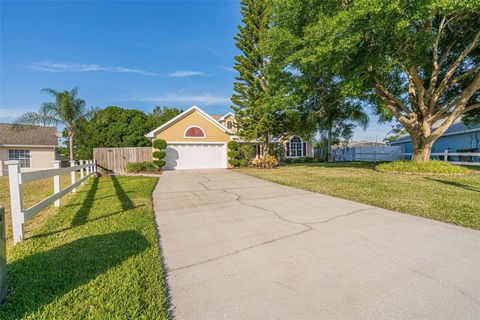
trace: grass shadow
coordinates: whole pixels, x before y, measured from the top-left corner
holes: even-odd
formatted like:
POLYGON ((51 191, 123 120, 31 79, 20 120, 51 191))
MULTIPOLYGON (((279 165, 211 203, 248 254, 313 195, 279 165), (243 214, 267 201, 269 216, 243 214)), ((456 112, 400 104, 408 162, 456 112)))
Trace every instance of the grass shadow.
POLYGON ((469 191, 478 192, 480 193, 480 189, 475 187, 474 187, 464 184, 452 181, 446 180, 436 179, 428 177, 425 177, 425 179, 441 183, 447 185, 456 187, 464 189, 469 191))
POLYGON ((85 198, 82 203, 82 205, 76 213, 73 219, 72 218, 71 226, 73 227, 82 225, 86 223, 88 216, 89 213, 92 207, 95 200, 95 196, 97 192, 98 188, 99 180, 98 178, 95 178, 85 198))
POLYGON ((8 266, 8 278, 10 290, 5 303, 0 311, 0 318, 7 318, 20 319, 54 301, 76 288, 91 281, 108 270, 117 266, 127 259, 146 250, 149 246, 147 239, 139 233, 134 231, 123 231, 79 239, 47 251, 34 254, 14 262, 8 266))
POLYGON ((111 176, 111 179, 113 183, 117 197, 121 204, 123 210, 129 210, 133 208, 134 208, 134 204, 127 194, 119 182, 116 176, 111 176))

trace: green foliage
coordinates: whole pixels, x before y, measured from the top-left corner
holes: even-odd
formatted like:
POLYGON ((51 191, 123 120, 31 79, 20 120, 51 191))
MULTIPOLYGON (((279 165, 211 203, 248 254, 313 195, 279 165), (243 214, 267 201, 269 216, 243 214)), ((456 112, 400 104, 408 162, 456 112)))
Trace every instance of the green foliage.
POLYGON ((158 171, 158 168, 151 162, 128 162, 126 166, 126 171, 130 173, 147 172, 153 172, 158 171))
POLYGON ((428 162, 420 163, 412 161, 402 161, 404 160, 388 163, 384 163, 377 165, 377 169, 381 171, 397 172, 412 173, 420 173, 443 174, 465 174, 470 173, 468 169, 464 167, 451 164, 443 161, 433 160, 428 162))
POLYGON ((227 153, 229 158, 234 159, 239 159, 240 157, 240 152, 238 151, 228 151, 228 153, 227 153))
POLYGON ((227 145, 228 149, 234 151, 238 151, 240 146, 239 142, 235 141, 229 141, 227 145))
POLYGON ((152 154, 153 157, 155 158, 162 159, 166 157, 166 152, 164 151, 154 151, 152 154))
POLYGON ((238 163, 240 167, 244 167, 248 166, 248 165, 250 161, 246 159, 240 159, 238 162, 238 163))
POLYGON ((270 1, 259 1, 241 0, 242 25, 238 26, 238 32, 235 37, 236 45, 241 51, 241 55, 236 56, 234 68, 238 73, 233 88, 235 92, 231 99, 234 104, 233 108, 236 113, 236 121, 239 129, 238 135, 247 140, 260 139, 266 146, 272 138, 283 134, 283 124, 286 116, 281 112, 282 105, 277 101, 273 99, 274 95, 270 86, 268 66, 269 59, 265 45, 269 25, 270 7, 270 1))
MULTIPOLYGON (((155 159, 156 158, 153 162, 154 164, 160 168, 162 168, 167 163, 163 160, 166 156, 166 152, 164 151, 154 151, 152 155, 155 159)), ((160 139, 158 139, 153 141, 153 146, 156 149, 162 150, 166 149, 167 145, 167 141, 160 139)))
POLYGON ((165 106, 161 107, 160 106, 156 106, 153 110, 151 116, 152 117, 155 124, 155 127, 157 127, 172 119, 173 118, 183 112, 183 110, 179 108, 173 107, 169 107, 165 106))
POLYGON ((239 147, 238 151, 240 152, 240 158, 247 161, 247 163, 256 157, 256 155, 257 151, 255 146, 251 144, 241 144, 239 147))
POLYGON ((282 159, 281 163, 286 164, 290 164, 309 163, 318 163, 323 162, 323 160, 318 158, 312 157, 301 157, 297 158, 286 158, 282 159))
POLYGON ((141 147, 150 146, 150 141, 144 135, 155 127, 155 124, 151 117, 139 110, 125 109, 114 106, 110 106, 100 110, 97 110, 89 120, 85 119, 78 124, 79 131, 74 142, 75 149, 77 150, 76 158, 91 158, 93 154, 93 148, 102 147, 141 147))
POLYGON ((166 149, 167 145, 167 142, 165 140, 159 139, 157 139, 153 141, 153 148, 162 150, 166 149))
POLYGON ((229 158, 228 163, 233 167, 237 167, 240 165, 240 161, 241 159, 239 150, 240 146, 240 144, 236 141, 231 141, 227 144, 228 150, 229 150, 227 154, 229 158))
MULTIPOLYGON (((41 91, 52 95, 55 100, 54 102, 47 102, 42 104, 38 112, 28 112, 18 117, 15 122, 16 124, 39 125, 45 126, 50 125, 61 125, 65 126, 64 136, 69 137, 69 154, 71 159, 78 158, 78 155, 74 157, 74 149, 72 145, 75 137, 86 132, 78 126, 88 118, 92 111, 87 110, 86 104, 84 100, 77 97, 78 93, 78 88, 74 88, 71 90, 58 91, 50 88, 46 88, 41 91)), ((87 159, 91 158, 91 154, 90 156, 82 159, 87 159)))
POLYGON ((466 113, 462 119, 462 122, 465 124, 469 126, 473 126, 478 125, 480 124, 480 109, 475 109, 471 111, 466 113))
POLYGON ((163 160, 153 160, 153 165, 154 163, 157 167, 162 168, 165 166, 166 162, 163 160))
MULTIPOLYGON (((422 1, 380 0, 376 1, 364 0, 341 1, 333 0, 274 0, 272 10, 272 27, 269 33, 269 47, 272 53, 272 63, 277 63, 286 74, 295 94, 286 97, 298 97, 301 108, 310 109, 309 104, 314 105, 321 122, 326 121, 328 126, 330 110, 335 116, 346 105, 368 105, 374 108, 382 121, 396 118, 412 137, 415 150, 428 150, 432 144, 453 122, 469 109, 480 107, 480 82, 478 76, 478 69, 480 65, 479 35, 480 25, 480 2, 473 0, 438 0, 422 1), (431 131, 433 123, 445 125, 438 130, 431 131)), ((309 119, 305 117, 303 122, 307 124, 309 119)))

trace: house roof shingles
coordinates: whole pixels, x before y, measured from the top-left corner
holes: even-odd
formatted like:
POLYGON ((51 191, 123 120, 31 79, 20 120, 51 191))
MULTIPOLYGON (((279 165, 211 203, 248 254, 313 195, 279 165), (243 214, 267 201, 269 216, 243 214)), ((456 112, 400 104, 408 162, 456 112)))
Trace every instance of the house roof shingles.
POLYGON ((58 138, 56 135, 57 131, 55 127, 31 126, 19 126, 15 129, 13 124, 4 124, 0 123, 0 146, 4 145, 8 145, 41 146, 58 146, 58 138))

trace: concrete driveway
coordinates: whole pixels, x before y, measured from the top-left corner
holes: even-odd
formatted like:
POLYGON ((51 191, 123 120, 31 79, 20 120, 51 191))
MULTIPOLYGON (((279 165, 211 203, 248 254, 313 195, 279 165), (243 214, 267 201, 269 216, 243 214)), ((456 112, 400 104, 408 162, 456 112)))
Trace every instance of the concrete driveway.
MULTIPOLYGON (((167 271, 173 314, 178 319, 480 319, 480 232, 323 195, 283 186, 227 170, 165 171, 154 192, 154 204, 167 271)), ((399 195, 398 201, 407 201, 399 195)))

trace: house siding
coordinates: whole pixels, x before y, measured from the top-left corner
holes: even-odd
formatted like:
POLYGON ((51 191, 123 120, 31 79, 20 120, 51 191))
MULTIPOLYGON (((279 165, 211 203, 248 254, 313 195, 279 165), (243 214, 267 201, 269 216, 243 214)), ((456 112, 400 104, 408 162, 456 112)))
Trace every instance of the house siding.
POLYGON ((236 124, 235 117, 231 115, 229 115, 221 122, 226 128, 228 120, 229 121, 232 121, 234 126, 232 126, 234 127, 230 130, 235 133, 236 131, 237 133, 237 129, 235 125, 236 124))
POLYGON ((161 139, 172 142, 227 142, 231 140, 230 135, 208 120, 197 111, 191 113, 156 135, 154 139, 161 139), (204 138, 192 138, 184 137, 185 130, 191 126, 199 126, 204 130, 206 137, 204 138))
MULTIPOLYGON (((448 149, 451 152, 456 152, 457 150, 468 149, 477 149, 476 151, 480 150, 480 131, 476 131, 472 132, 468 132, 459 134, 444 136, 440 137, 434 144, 432 148, 432 152, 437 153, 443 152, 448 149)), ((413 147, 411 141, 403 141, 399 142, 392 142, 391 145, 397 146, 401 146, 402 152, 409 153, 413 153, 413 147)))
POLYGON ((30 150, 30 161, 31 169, 44 169, 53 167, 53 163, 51 162, 55 160, 55 148, 51 147, 32 147, 28 146, 24 147, 13 147, 1 146, 0 151, 1 170, 0 175, 6 175, 8 169, 4 163, 5 161, 9 160, 8 156, 9 150, 30 150))

